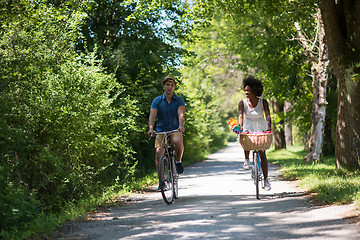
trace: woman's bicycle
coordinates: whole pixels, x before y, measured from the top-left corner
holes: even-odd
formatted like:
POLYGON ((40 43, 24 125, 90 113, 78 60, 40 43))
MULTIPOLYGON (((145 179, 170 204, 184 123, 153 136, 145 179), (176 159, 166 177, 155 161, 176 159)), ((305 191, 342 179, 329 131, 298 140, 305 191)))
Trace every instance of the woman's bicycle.
POLYGON ((175 132, 182 133, 178 130, 174 130, 166 132, 155 132, 152 134, 159 135, 164 135, 164 155, 160 158, 158 166, 159 185, 163 200, 169 205, 176 199, 178 198, 178 174, 176 169, 175 160, 175 151, 172 146, 170 135, 175 132))
POLYGON ((253 178, 256 189, 256 198, 259 199, 259 184, 260 182, 263 189, 264 187, 264 181, 262 172, 261 163, 259 152, 260 151, 253 151, 252 153, 253 156, 251 165, 252 167, 252 173, 251 177, 253 178))
POLYGON ((239 133, 239 141, 244 150, 248 151, 252 151, 253 156, 251 166, 252 166, 251 177, 253 178, 256 189, 256 198, 260 200, 259 191, 259 183, 261 183, 261 187, 264 188, 264 180, 261 166, 261 162, 260 155, 259 151, 263 151, 269 149, 273 140, 273 136, 272 131, 267 132, 243 132, 239 133))

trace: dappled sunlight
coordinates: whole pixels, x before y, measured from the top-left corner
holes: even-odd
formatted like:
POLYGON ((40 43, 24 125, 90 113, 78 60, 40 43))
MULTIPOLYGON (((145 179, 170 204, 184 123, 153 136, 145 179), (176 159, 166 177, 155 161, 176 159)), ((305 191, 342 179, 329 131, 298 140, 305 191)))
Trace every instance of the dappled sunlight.
MULTIPOLYGON (((235 153, 242 150, 239 146, 233 145, 229 154, 225 151, 213 154, 206 161, 194 164, 185 168, 185 173, 179 178, 179 198, 171 205, 164 204, 161 194, 157 192, 131 198, 130 204, 96 216, 96 221, 87 221, 87 238, 110 239, 229 239, 287 239, 308 238, 315 239, 322 238, 326 239, 339 237, 338 230, 353 235, 355 240, 359 235, 358 229, 344 223, 340 214, 328 217, 330 211, 326 208, 316 207, 306 201, 306 194, 292 187, 278 178, 278 173, 273 165, 269 166, 272 190, 267 192, 263 190, 260 191, 260 200, 255 198, 255 188, 249 172, 241 169, 243 159, 235 153), (106 238, 97 235, 97 227, 101 221, 107 233, 106 238)), ((81 235, 81 226, 77 234, 81 235)), ((344 210, 339 208, 339 213, 344 210)))
POLYGON ((115 233, 111 239, 119 239, 118 235, 123 239, 191 239, 195 238, 218 239, 236 239, 240 236, 245 239, 262 238, 290 239, 295 238, 314 238, 321 236, 333 237, 337 234, 332 230, 338 230, 342 227, 341 220, 336 218, 330 219, 326 216, 326 208, 311 208, 305 203, 302 195, 296 194, 289 194, 279 198, 268 199, 260 201, 254 200, 252 195, 231 196, 227 195, 222 196, 212 195, 196 197, 183 197, 170 206, 165 205, 159 198, 147 202, 153 208, 142 209, 143 202, 136 202, 109 215, 101 221, 109 221, 104 227, 115 233))

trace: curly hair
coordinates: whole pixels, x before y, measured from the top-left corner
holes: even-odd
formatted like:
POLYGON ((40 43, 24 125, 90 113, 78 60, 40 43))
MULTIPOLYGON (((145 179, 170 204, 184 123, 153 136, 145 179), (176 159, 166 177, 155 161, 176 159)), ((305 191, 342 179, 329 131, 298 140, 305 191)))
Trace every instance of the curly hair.
POLYGON ((260 97, 262 95, 263 91, 263 86, 261 81, 251 76, 250 76, 243 79, 243 88, 244 90, 246 86, 250 86, 252 90, 255 94, 256 96, 260 97))

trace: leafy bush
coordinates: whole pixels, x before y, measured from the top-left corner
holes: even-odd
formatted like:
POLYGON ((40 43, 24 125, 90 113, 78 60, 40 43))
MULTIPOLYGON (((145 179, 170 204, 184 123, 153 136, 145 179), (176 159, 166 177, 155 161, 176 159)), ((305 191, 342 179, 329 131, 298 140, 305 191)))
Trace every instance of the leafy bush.
POLYGON ((38 210, 39 201, 36 200, 33 195, 28 193, 25 189, 20 186, 16 187, 16 188, 10 184, 7 184, 6 177, 7 179, 7 175, 4 168, 0 166, 0 182, 2 183, 0 187, 0 239, 5 231, 14 228, 18 222, 26 223, 30 221, 39 214, 39 208, 38 210))
POLYGON ((75 11, 56 9, 49 5, 34 5, 27 1, 23 1, 16 4, 1 2, 8 11, 2 18, 2 30, 0 34, 0 116, 0 153, 1 205, 1 230, 4 234, 15 226, 19 228, 41 213, 59 212, 65 204, 76 202, 90 195, 94 196, 101 195, 104 190, 111 186, 120 187, 123 182, 132 178, 136 164, 129 136, 137 132, 134 119, 137 115, 135 101, 123 93, 126 89, 118 83, 112 74, 105 73, 93 54, 80 55, 74 51, 75 41, 80 37, 76 29, 81 22, 82 15, 75 11))

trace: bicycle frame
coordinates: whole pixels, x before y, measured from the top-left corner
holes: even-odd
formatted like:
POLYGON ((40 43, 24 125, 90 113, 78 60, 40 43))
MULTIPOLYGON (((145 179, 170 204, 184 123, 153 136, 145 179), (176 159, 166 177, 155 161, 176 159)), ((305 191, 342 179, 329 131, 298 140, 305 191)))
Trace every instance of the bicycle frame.
POLYGON ((258 151, 252 151, 253 156, 252 161, 252 178, 254 179, 254 183, 256 187, 256 198, 259 199, 259 182, 261 182, 262 188, 264 183, 263 179, 263 175, 261 166, 261 162, 260 155, 258 151))
POLYGON ((176 130, 171 130, 173 131, 163 132, 156 132, 153 134, 158 135, 164 135, 164 155, 168 156, 169 158, 175 160, 171 157, 174 157, 173 151, 171 151, 171 148, 172 146, 170 137, 171 133, 178 132, 180 131, 176 130))

